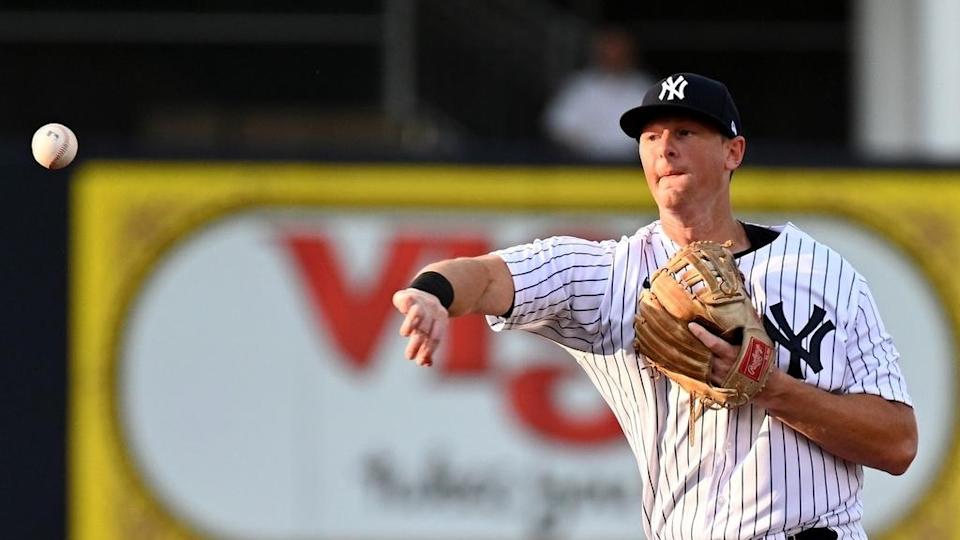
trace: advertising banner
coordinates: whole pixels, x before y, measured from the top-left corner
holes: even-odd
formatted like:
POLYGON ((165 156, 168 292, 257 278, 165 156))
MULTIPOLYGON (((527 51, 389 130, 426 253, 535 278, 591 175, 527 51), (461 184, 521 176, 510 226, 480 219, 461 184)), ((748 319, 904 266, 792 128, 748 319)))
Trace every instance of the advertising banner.
MULTIPOLYGON (((70 404, 70 536, 82 539, 143 538, 300 538, 375 540, 427 539, 631 539, 642 537, 638 469, 614 417, 572 358, 551 342, 520 332, 492 333, 480 316, 455 319, 435 366, 425 370, 404 359, 399 316, 389 299, 427 263, 443 258, 479 255, 503 247, 560 234, 603 240, 628 235, 657 217, 639 169, 350 165, 85 162, 73 190, 70 404)), ((921 450, 910 472, 900 477, 866 471, 865 525, 876 538, 952 537, 960 504, 960 454, 957 427, 958 366, 956 348, 960 284, 951 269, 960 249, 959 178, 935 173, 754 170, 737 172, 733 199, 740 218, 761 223, 793 222, 846 257, 868 278, 889 331, 895 337, 920 422, 921 450)))

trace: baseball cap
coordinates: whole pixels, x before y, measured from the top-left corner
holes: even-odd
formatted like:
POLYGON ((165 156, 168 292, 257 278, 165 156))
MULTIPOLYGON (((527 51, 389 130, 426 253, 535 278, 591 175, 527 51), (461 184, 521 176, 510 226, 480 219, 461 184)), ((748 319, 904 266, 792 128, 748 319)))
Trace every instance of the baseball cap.
POLYGON ((631 138, 638 139, 645 125, 656 118, 675 114, 692 116, 706 121, 718 128, 720 132, 731 138, 743 133, 739 114, 729 90, 723 83, 694 73, 677 73, 662 79, 645 93, 640 105, 625 112, 620 119, 620 127, 631 138))

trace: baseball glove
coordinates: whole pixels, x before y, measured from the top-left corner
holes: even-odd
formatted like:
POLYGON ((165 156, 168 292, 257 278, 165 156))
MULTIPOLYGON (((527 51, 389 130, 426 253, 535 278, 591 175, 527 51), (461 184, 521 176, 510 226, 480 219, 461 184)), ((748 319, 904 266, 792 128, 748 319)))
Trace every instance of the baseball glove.
POLYGON ((690 434, 692 443, 693 423, 705 408, 738 407, 746 403, 762 390, 773 367, 772 356, 773 346, 745 290, 742 276, 729 249, 730 243, 694 242, 682 248, 650 278, 650 288, 641 290, 635 321, 635 350, 646 357, 652 367, 691 393, 690 434), (689 322, 696 322, 733 345, 740 345, 739 357, 719 387, 710 382, 713 354, 688 328, 689 322))

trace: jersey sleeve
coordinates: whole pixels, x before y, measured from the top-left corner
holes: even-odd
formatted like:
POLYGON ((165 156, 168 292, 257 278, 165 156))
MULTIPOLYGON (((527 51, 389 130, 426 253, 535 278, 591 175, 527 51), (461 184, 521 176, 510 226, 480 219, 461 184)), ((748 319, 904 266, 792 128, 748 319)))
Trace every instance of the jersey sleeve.
POLYGON ((512 275, 515 292, 512 310, 504 317, 487 316, 487 321, 493 330, 522 329, 538 334, 562 345, 578 350, 588 350, 598 337, 601 320, 601 308, 609 283, 616 243, 611 241, 601 243, 570 237, 553 237, 494 252, 505 261, 512 275))
POLYGON ((878 395, 888 400, 912 404, 899 363, 900 355, 895 346, 891 337, 885 329, 872 295, 865 281, 861 277, 858 281, 858 293, 856 303, 850 307, 854 310, 847 331, 847 354, 848 366, 845 382, 846 393, 865 393, 878 395))

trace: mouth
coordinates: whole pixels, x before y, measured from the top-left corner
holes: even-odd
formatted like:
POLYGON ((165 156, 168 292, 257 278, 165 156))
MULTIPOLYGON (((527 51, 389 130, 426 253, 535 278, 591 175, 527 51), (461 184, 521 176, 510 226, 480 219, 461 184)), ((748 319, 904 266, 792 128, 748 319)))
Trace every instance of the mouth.
POLYGON ((660 180, 667 180, 679 177, 687 173, 683 171, 668 171, 664 174, 660 175, 660 180))

